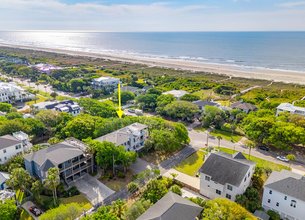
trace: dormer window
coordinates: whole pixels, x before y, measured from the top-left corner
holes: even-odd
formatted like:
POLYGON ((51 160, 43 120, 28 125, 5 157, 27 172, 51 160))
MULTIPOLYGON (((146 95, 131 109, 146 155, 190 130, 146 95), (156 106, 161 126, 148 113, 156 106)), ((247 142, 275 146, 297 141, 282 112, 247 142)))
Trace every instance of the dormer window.
POLYGON ((231 185, 227 185, 227 189, 231 191, 233 190, 233 187, 231 185))
POLYGON ((210 177, 209 176, 205 176, 205 180, 208 181, 210 181, 210 177))
POLYGON ((295 200, 291 200, 291 202, 290 206, 296 208, 296 201, 295 200))
POLYGON ((272 194, 272 190, 269 190, 269 194, 272 194))

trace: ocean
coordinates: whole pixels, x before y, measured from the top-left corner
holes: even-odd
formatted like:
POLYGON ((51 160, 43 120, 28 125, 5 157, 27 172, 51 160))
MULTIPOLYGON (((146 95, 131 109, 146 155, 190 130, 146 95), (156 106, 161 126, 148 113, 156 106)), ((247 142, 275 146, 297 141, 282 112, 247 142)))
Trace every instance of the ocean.
POLYGON ((262 68, 282 70, 305 71, 305 32, 152 32, 130 33, 89 32, 36 31, 0 31, 0 43, 38 47, 57 49, 66 49, 76 51, 80 51, 100 53, 129 54, 134 56, 149 57, 166 58, 197 61, 207 63, 225 64, 249 68, 262 68))

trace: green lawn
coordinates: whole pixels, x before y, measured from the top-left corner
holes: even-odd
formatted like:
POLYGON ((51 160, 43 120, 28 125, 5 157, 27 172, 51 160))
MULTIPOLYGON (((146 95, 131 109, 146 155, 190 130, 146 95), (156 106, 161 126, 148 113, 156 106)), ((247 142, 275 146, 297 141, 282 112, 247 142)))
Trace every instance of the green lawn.
POLYGON ((199 96, 201 100, 206 100, 207 98, 218 99, 220 98, 220 95, 213 93, 215 92, 211 89, 209 90, 203 90, 197 91, 191 94, 198 96, 198 98, 199 96))
POLYGON ((229 141, 233 140, 235 142, 239 142, 241 140, 242 136, 233 133, 233 136, 232 133, 227 131, 215 129, 216 130, 211 131, 210 134, 211 135, 216 137, 219 136, 221 136, 223 140, 224 139, 228 141, 229 141))
POLYGON ((20 220, 35 220, 33 218, 26 210, 22 209, 20 216, 20 220))
POLYGON ((86 197, 82 194, 78 195, 72 197, 64 198, 60 198, 60 203, 65 204, 74 203, 83 204, 83 209, 84 207, 87 211, 88 210, 93 207, 92 206, 92 205, 86 197))
POLYGON ((36 97, 37 97, 36 103, 35 101, 36 100, 33 100, 25 103, 30 106, 37 103, 44 102, 48 100, 48 98, 39 94, 38 93, 36 97))
MULTIPOLYGON (((283 169, 290 170, 290 168, 289 167, 284 165, 271 162, 257 157, 251 156, 250 159, 251 161, 255 162, 257 167, 268 168, 272 169, 274 171, 279 171, 283 169)), ((231 149, 225 148, 220 147, 220 151, 230 154, 237 152, 237 151, 231 149)), ((249 155, 244 153, 242 154, 247 158, 249 158, 249 155)))
POLYGON ((175 167, 175 169, 181 172, 191 176, 195 176, 200 168, 203 164, 204 163, 204 159, 206 152, 202 151, 204 150, 199 150, 187 158, 175 167))

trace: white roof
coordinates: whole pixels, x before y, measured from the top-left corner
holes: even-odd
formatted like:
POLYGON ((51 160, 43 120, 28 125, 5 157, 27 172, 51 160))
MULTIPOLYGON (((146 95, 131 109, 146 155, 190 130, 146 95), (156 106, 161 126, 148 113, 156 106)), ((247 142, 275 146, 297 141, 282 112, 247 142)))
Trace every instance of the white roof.
POLYGON ((283 111, 294 112, 298 111, 305 112, 305 108, 303 107, 301 107, 295 106, 289 103, 282 103, 276 108, 283 111))
POLYGON ((119 81, 119 79, 118 78, 108 77, 101 77, 94 79, 94 81, 99 82, 106 82, 115 81, 119 81))
POLYGON ((24 90, 24 89, 14 83, 0 82, 0 91, 5 92, 18 92, 16 91, 23 92, 24 90))
POLYGON ((0 172, 0 185, 10 178, 10 174, 5 172, 0 172))
POLYGON ((162 94, 168 94, 172 95, 177 98, 179 98, 185 95, 186 94, 190 94, 186 91, 182 90, 173 90, 165 92, 162 94))

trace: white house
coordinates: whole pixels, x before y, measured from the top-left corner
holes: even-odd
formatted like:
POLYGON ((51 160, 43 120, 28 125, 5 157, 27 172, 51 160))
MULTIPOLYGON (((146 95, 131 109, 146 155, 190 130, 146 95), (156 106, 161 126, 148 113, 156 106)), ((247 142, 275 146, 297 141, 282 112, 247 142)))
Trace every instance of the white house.
POLYGON ((7 162, 10 158, 27 150, 32 146, 30 142, 29 141, 28 135, 22 132, 15 132, 17 133, 13 133, 13 135, 8 135, 0 136, 0 164, 3 164, 7 162))
POLYGON ((50 101, 38 103, 33 105, 34 109, 39 110, 46 110, 44 109, 50 110, 54 110, 56 111, 69 113, 74 116, 79 115, 81 112, 81 108, 78 103, 75 102, 71 100, 66 100, 64 101, 59 102, 57 101, 50 101))
POLYGON ((299 175, 283 169, 280 173, 275 171, 270 175, 264 186, 264 190, 262 204, 263 208, 267 210, 273 210, 279 213, 283 219, 296 220, 301 220, 305 219, 305 180, 304 176, 299 175))
POLYGON ((0 172, 0 190, 5 190, 7 188, 6 181, 10 178, 10 174, 5 172, 0 172))
POLYGON ((126 150, 131 151, 137 151, 141 150, 144 146, 145 141, 148 137, 148 128, 145 124, 135 123, 128 126, 113 132, 100 137, 95 140, 97 140, 102 142, 105 141, 111 142, 115 144, 117 146, 125 146, 126 150))
POLYGON ((186 92, 188 91, 180 90, 170 90, 172 91, 163 92, 162 94, 168 95, 172 95, 176 98, 179 99, 183 96, 190 93, 186 92))
POLYGON ((92 85, 95 90, 96 89, 104 89, 110 92, 112 92, 117 88, 120 81, 120 79, 111 77, 102 77, 94 79, 93 78, 92 85))
POLYGON ((246 159, 241 152, 232 155, 223 153, 212 153, 208 156, 200 170, 200 193, 205 196, 211 199, 222 197, 235 201, 236 195, 244 193, 247 188, 250 184, 252 175, 253 175, 255 168, 255 163, 246 159))
POLYGON ((0 102, 3 102, 12 103, 20 101, 23 102, 23 101, 32 99, 35 97, 34 95, 29 93, 22 88, 18 86, 14 83, 12 83, 0 82, 0 102))
POLYGON ((276 113, 277 117, 281 112, 288 112, 292 114, 297 114, 303 116, 305 116, 305 108, 303 107, 301 107, 295 106, 289 103, 282 103, 277 107, 277 111, 276 113))

